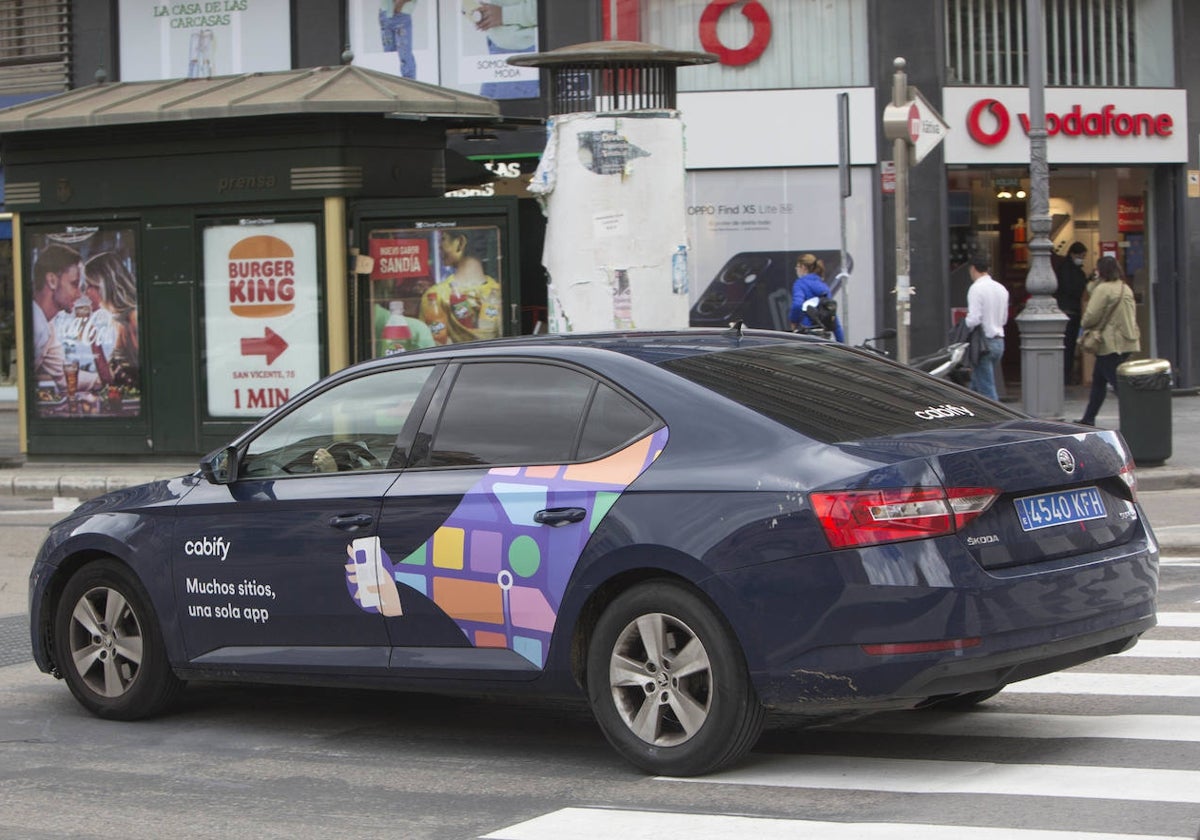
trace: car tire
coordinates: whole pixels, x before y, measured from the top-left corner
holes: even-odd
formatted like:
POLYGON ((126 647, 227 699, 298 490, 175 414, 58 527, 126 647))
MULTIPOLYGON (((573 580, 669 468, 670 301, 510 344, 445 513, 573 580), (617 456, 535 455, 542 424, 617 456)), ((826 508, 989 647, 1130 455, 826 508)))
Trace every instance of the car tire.
POLYGON ((128 568, 113 559, 102 559, 84 566, 67 581, 57 606, 54 629, 55 659, 73 695, 87 710, 104 719, 131 720, 148 717, 168 707, 184 685, 170 667, 158 622, 144 588, 128 568))
POLYGON ((604 611, 594 629, 588 649, 587 682, 591 708, 607 739, 622 756, 643 770, 659 775, 692 776, 714 771, 741 758, 753 746, 762 730, 764 711, 751 682, 740 645, 723 620, 705 600, 684 586, 667 580, 638 585, 616 598, 604 611))

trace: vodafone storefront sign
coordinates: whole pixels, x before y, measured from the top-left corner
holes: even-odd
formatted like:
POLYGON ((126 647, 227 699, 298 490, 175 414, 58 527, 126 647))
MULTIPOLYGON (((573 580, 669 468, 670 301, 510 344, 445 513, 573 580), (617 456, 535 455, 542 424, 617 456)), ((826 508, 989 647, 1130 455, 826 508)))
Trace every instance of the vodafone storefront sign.
MULTIPOLYGON (((1147 113, 1130 114, 1117 112, 1113 104, 1104 105, 1100 111, 1085 113, 1077 103, 1065 114, 1046 113, 1044 125, 1048 138, 1058 134, 1095 137, 1114 135, 1126 137, 1133 136, 1170 136, 1175 122, 1169 113, 1154 115, 1147 113)), ((978 100, 967 113, 967 129, 973 140, 984 145, 996 145, 1006 137, 1012 123, 1007 107, 994 97, 978 100), (984 122, 994 123, 994 128, 985 128, 984 122)), ((1026 135, 1030 132, 1031 122, 1029 114, 1018 114, 1020 124, 1026 135)))
MULTIPOLYGON (((1186 161, 1186 137, 1175 129, 1186 124, 1186 92, 1178 90, 1096 89, 1047 89, 1045 123, 1049 161, 1053 163, 1145 163, 1186 161)), ((950 133, 945 144, 947 163, 1024 163, 1029 161, 1029 114, 1027 90, 1007 88, 946 88, 943 93, 947 122, 964 130, 950 133)))

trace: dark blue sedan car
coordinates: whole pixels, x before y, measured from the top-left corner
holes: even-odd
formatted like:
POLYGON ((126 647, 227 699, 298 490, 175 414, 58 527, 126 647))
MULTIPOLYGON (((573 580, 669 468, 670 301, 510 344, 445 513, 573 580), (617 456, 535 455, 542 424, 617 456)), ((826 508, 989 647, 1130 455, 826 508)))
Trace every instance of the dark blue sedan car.
POLYGON ((52 529, 31 572, 30 612, 35 660, 100 717, 132 720, 164 710, 189 678, 563 696, 585 691, 604 734, 624 757, 654 774, 700 775, 736 760, 755 744, 766 709, 810 714, 935 705, 967 707, 1020 680, 1124 650, 1155 623, 1158 547, 1137 500, 1132 460, 1118 433, 1034 419, 872 354, 800 335, 704 331, 511 339, 416 352, 349 367, 305 391, 203 462, 197 474, 117 492, 89 501, 52 529))

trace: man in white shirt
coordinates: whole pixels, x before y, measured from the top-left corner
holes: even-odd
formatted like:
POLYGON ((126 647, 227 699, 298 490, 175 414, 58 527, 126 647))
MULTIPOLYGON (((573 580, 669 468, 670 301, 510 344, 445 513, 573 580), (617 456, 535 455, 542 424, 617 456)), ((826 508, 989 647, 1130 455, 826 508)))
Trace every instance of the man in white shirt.
POLYGON ((969 329, 980 327, 984 337, 984 349, 972 372, 971 389, 993 400, 998 399, 995 381, 995 365, 999 363, 1004 351, 1004 326, 1008 319, 1009 291, 989 275, 990 263, 986 256, 978 255, 972 258, 969 269, 972 283, 968 290, 968 311, 965 322, 969 329))

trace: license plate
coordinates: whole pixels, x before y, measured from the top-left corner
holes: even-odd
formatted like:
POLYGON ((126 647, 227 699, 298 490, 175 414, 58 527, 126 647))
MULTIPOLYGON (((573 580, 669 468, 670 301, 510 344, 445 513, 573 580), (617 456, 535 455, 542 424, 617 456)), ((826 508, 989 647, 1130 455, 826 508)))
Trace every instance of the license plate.
POLYGON ((1094 486, 1066 491, 1062 491, 1015 499, 1016 509, 1023 531, 1031 531, 1058 525, 1103 518, 1106 514, 1100 492, 1094 486))

